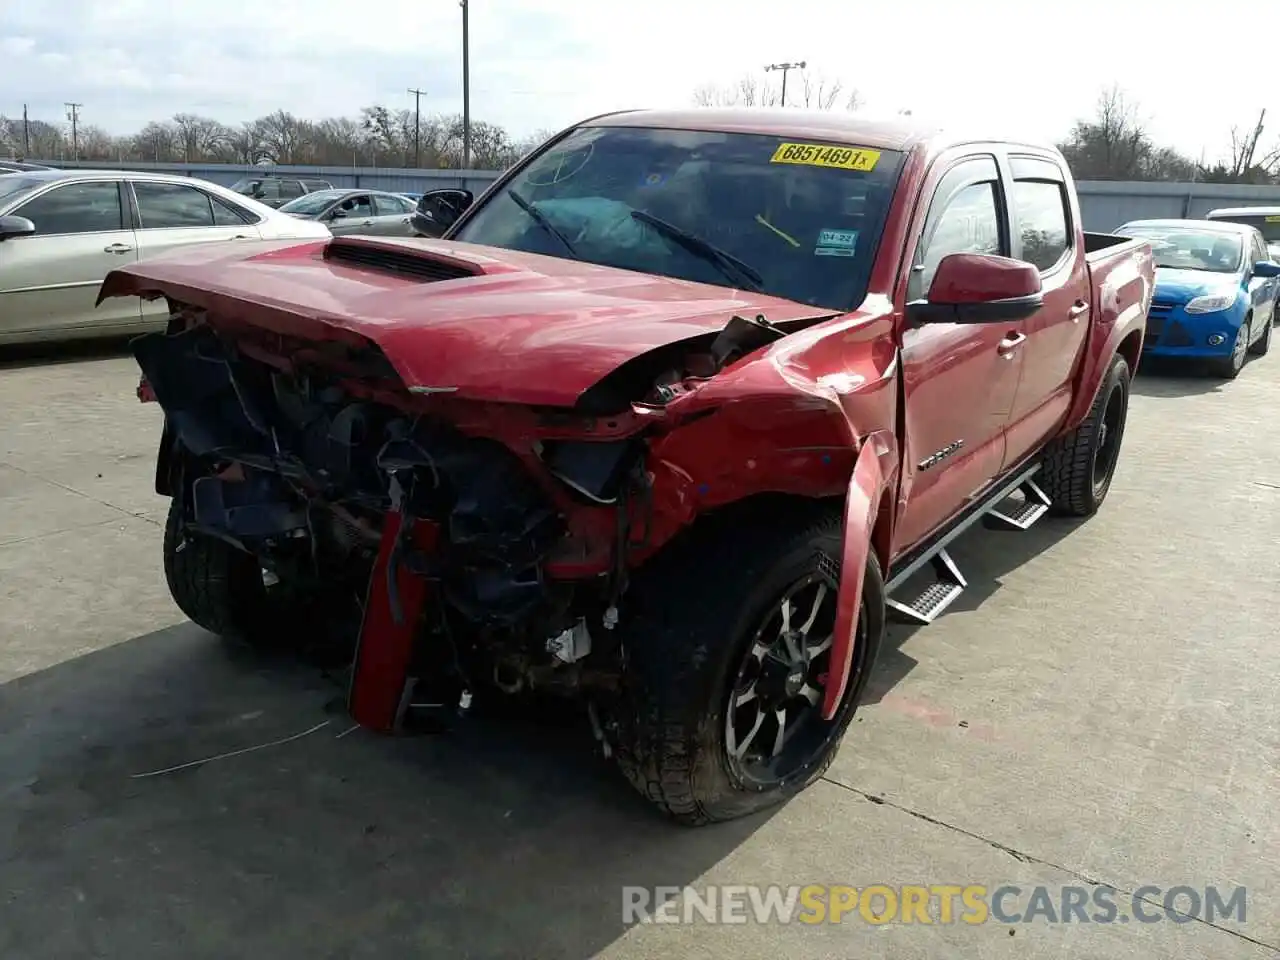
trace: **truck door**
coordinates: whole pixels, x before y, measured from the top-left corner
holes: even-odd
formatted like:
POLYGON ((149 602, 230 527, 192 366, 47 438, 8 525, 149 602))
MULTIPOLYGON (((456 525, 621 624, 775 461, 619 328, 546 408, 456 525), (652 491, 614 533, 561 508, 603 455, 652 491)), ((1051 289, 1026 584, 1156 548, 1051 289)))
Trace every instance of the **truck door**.
POLYGON ((1063 171, 1057 163, 1044 157, 1010 156, 1008 164, 1013 256, 1036 266, 1041 272, 1043 307, 1025 321, 1026 340, 1021 347, 1024 359, 1009 425, 1004 467, 1011 468, 1035 451, 1062 423, 1073 400, 1075 374, 1088 337, 1091 289, 1079 225, 1079 215, 1063 171))
MULTIPOLYGON (((1023 322, 974 324, 930 323, 905 329, 902 341, 902 371, 905 393, 904 461, 894 551, 907 550, 955 515, 997 475, 1004 460, 1005 433, 1023 357, 1017 347, 1023 322)), ((911 263, 903 303, 926 298, 937 265, 949 253, 1010 254, 1009 233, 1003 184, 993 154, 967 155, 954 160, 940 159, 925 181, 922 196, 929 198, 924 213, 918 211, 912 230, 911 263)))

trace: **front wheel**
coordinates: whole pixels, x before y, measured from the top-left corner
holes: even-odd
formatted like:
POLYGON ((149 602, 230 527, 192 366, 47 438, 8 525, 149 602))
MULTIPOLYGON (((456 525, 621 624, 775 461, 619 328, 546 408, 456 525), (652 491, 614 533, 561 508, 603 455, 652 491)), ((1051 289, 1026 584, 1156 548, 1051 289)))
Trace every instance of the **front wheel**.
POLYGON ((1274 325, 1274 316, 1269 319, 1263 332, 1257 341, 1252 345, 1248 349, 1249 354, 1258 357, 1265 356, 1269 351, 1274 325))
POLYGON ((1228 356, 1219 358, 1211 361, 1210 368, 1214 375, 1223 379, 1234 380, 1244 368, 1249 350, 1251 334, 1252 318, 1248 316, 1241 324, 1236 333, 1231 352, 1228 356))
POLYGON ((830 661, 842 551, 842 522, 837 510, 801 510, 798 515, 779 514, 736 522, 704 521, 638 573, 632 593, 636 606, 622 637, 628 660, 617 754, 621 769, 636 789, 668 816, 690 825, 733 819, 787 800, 818 779, 831 763, 863 691, 884 630, 885 602, 882 574, 874 558, 868 561, 855 636, 852 672, 834 719, 821 719, 824 686, 832 681, 830 661))
POLYGON ((1095 514, 1107 495, 1118 461, 1127 414, 1131 382, 1129 366, 1124 357, 1116 354, 1085 419, 1075 430, 1051 442, 1044 454, 1042 468, 1036 479, 1049 497, 1055 514, 1067 516, 1086 517, 1095 514))

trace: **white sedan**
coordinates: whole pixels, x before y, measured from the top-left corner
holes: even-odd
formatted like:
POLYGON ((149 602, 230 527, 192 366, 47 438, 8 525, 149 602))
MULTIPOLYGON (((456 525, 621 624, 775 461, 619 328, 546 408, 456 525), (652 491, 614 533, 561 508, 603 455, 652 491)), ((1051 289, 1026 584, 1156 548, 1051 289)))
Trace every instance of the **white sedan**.
POLYGON ((163 327, 168 317, 164 300, 145 302, 123 298, 94 305, 100 285, 110 269, 193 243, 271 239, 327 240, 332 234, 324 224, 296 219, 218 185, 193 178, 153 173, 86 170, 50 170, 0 174, 0 344, 128 334, 163 327))

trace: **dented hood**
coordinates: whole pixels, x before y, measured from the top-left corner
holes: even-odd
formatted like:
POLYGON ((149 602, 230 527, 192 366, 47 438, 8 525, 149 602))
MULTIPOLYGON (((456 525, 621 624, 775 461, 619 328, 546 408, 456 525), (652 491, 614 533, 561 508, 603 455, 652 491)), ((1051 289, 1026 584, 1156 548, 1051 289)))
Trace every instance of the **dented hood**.
POLYGON ((347 237, 321 242, 274 241, 195 247, 114 270, 105 280, 99 299, 125 295, 160 295, 281 333, 315 340, 364 338, 378 345, 410 389, 486 400, 569 407, 588 388, 629 359, 674 342, 719 331, 734 314, 763 315, 778 322, 832 314, 830 310, 759 294, 538 255, 446 241, 347 237))

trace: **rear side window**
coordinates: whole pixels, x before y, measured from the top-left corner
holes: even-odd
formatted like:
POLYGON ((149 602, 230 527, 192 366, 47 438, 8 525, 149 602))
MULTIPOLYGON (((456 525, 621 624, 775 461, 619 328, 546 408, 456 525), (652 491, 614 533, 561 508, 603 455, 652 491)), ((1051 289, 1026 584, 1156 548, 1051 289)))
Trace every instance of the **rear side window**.
POLYGON ((284 180, 279 182, 279 197, 286 199, 290 199, 302 196, 306 192, 299 181, 284 180))
POLYGON ((1034 265, 1043 272, 1051 270, 1062 260, 1069 248, 1069 232, 1066 199, 1064 185, 1055 181, 1022 179, 1014 181, 1013 204, 1022 246, 1022 259, 1034 265))
POLYGON ((135 182, 134 187, 142 229, 193 228, 214 226, 214 222, 210 199, 207 194, 193 187, 178 184, 135 182))
POLYGON ((38 235, 61 235, 119 231, 124 229, 123 213, 117 180, 61 185, 21 205, 12 213, 33 221, 38 235))
POLYGON ((220 226, 237 226, 257 222, 257 218, 252 217, 239 208, 216 197, 210 197, 212 203, 214 223, 220 226))

